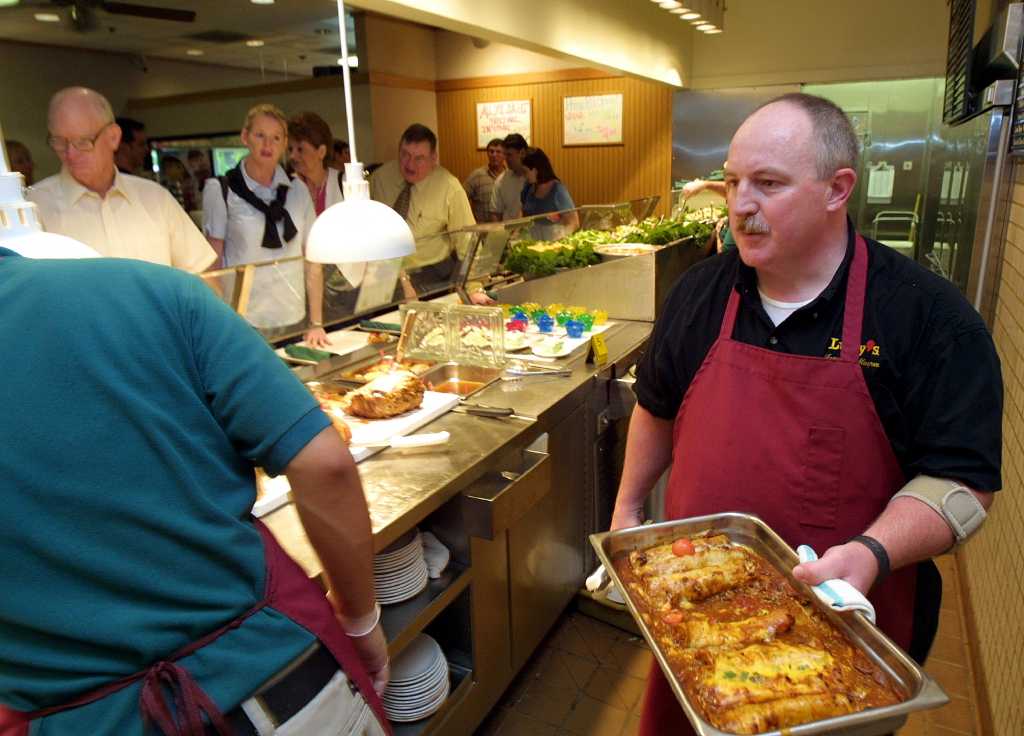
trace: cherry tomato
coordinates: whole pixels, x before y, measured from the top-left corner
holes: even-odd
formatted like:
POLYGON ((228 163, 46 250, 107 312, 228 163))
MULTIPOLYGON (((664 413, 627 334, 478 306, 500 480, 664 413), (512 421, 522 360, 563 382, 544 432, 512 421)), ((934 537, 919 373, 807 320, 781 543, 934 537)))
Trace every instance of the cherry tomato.
POLYGON ((695 552, 695 548, 692 542, 686 538, 680 538, 673 543, 672 550, 675 555, 680 557, 692 554, 695 552))
POLYGON ((678 611, 673 610, 663 615, 663 620, 666 624, 673 625, 677 625, 681 623, 684 617, 682 613, 678 611))

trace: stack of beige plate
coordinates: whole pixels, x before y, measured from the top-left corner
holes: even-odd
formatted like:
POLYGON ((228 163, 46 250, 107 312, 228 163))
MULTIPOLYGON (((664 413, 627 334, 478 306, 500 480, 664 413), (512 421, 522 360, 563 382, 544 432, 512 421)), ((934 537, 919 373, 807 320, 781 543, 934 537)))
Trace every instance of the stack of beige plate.
POLYGON ((373 569, 377 600, 383 605, 399 603, 415 596, 425 588, 429 578, 422 540, 418 530, 414 529, 379 554, 375 556, 373 569))
POLYGON ((395 722, 408 722, 423 719, 437 711, 447 699, 450 689, 448 665, 441 648, 435 640, 426 634, 420 634, 392 662, 389 682, 382 696, 382 702, 388 719, 395 722))

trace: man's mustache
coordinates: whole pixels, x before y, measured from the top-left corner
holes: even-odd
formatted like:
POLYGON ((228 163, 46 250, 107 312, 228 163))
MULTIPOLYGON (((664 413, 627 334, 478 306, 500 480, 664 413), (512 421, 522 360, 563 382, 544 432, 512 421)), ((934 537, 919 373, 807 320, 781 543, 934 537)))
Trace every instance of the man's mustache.
POLYGON ((771 232, 770 225, 761 218, 759 214, 754 214, 743 219, 741 223, 741 229, 744 233, 751 234, 766 234, 771 232))

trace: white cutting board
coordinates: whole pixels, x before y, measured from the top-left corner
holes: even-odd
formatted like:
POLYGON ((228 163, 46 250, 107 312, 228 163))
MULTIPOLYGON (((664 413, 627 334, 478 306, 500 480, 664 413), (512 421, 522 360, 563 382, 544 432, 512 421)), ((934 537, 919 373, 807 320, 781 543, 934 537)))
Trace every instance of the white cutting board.
MULTIPOLYGON (((353 432, 349 450, 357 463, 387 448, 379 447, 370 448, 359 446, 359 442, 387 441, 396 436, 403 436, 411 433, 438 417, 444 414, 459 403, 459 396, 449 393, 426 391, 421 405, 418 409, 387 419, 365 419, 343 415, 345 421, 353 432)), ((259 517, 271 512, 289 501, 290 486, 285 475, 280 475, 274 478, 264 478, 263 483, 264 496, 253 506, 253 514, 259 517)))

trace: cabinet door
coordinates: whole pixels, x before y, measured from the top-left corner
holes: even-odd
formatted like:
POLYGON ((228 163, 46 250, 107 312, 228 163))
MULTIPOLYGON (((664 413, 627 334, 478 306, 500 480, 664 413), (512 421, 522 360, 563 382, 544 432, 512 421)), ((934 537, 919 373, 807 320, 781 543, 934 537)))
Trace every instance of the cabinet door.
POLYGON ((585 407, 579 407, 548 434, 552 489, 508 530, 509 570, 512 644, 512 668, 515 672, 524 664, 580 587, 584 578, 584 561, 587 542, 584 532, 585 499, 587 471, 585 464, 589 454, 585 445, 585 407))

